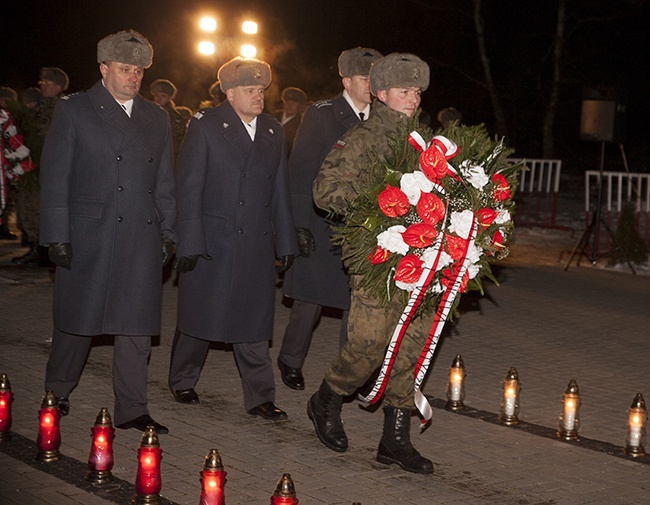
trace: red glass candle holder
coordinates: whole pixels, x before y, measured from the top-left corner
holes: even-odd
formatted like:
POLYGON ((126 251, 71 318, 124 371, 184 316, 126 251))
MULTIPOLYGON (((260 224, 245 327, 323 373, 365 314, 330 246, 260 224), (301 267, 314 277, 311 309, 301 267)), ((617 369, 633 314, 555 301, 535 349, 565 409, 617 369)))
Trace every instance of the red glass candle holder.
POLYGON ((11 440, 12 411, 13 393, 12 394, 10 383, 6 374, 2 373, 0 376, 0 442, 11 440))
POLYGON ((199 505, 225 505, 225 501, 224 488, 227 472, 224 471, 222 462, 219 454, 216 449, 212 449, 206 457, 203 469, 200 473, 202 486, 202 490, 199 505))
POLYGON ((48 391, 43 399, 41 407, 39 411, 39 427, 37 439, 37 445, 38 451, 36 459, 42 462, 51 462, 60 459, 61 455, 59 451, 61 443, 61 438, 59 424, 61 415, 57 405, 56 397, 52 391, 48 391))
POLYGON ((136 505, 147 504, 160 505, 162 501, 160 496, 160 492, 162 487, 161 468, 162 450, 160 446, 158 437, 153 427, 147 427, 147 429, 143 434, 141 444, 138 450, 138 465, 135 486, 136 493, 131 502, 136 505))
POLYGON ((285 472, 278 482, 276 489, 273 495, 270 499, 270 505, 297 505, 299 501, 296 496, 295 487, 290 475, 285 472))
POLYGON ((113 440, 115 436, 115 431, 107 408, 101 408, 94 425, 91 429, 91 436, 92 440, 88 463, 89 470, 85 479, 95 484, 103 484, 112 480, 112 468, 114 463, 113 450, 113 440))

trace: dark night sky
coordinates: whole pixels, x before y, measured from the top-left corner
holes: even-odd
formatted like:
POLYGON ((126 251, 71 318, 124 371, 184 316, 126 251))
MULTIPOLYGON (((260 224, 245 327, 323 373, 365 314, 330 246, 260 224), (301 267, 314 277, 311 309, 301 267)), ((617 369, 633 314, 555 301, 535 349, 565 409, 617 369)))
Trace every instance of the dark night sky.
MULTIPOLYGON (((272 109, 283 86, 300 86, 314 99, 331 96, 340 90, 335 61, 342 50, 361 45, 375 48, 382 52, 415 52, 431 65, 432 84, 423 97, 423 108, 435 116, 440 108, 452 105, 462 110, 466 124, 485 122, 491 129, 494 125, 493 114, 483 80, 469 0, 269 0, 265 1, 135 0, 0 0, 2 58, 0 62, 0 83, 20 90, 37 83, 40 66, 60 66, 71 78, 70 93, 90 87, 99 77, 96 61, 96 42, 104 36, 129 27, 144 33, 154 47, 154 64, 145 74, 142 92, 147 95, 148 84, 156 78, 169 78, 180 88, 176 102, 194 108, 207 94, 207 88, 215 79, 217 67, 238 53, 232 44, 244 16, 255 19, 260 25, 258 56, 270 62, 276 75, 267 100, 272 109), (213 13, 220 19, 222 52, 210 61, 198 56, 194 48, 198 37, 197 20, 201 13, 213 13)), ((647 0, 569 0, 567 66, 563 76, 560 110, 555 126, 558 155, 580 164, 585 143, 579 140, 581 93, 584 87, 621 87, 627 91, 626 140, 631 163, 649 164, 645 119, 650 113, 650 42, 647 34, 650 8, 647 0)), ((518 1, 512 0, 483 0, 488 49, 498 90, 504 102, 512 136, 510 142, 522 156, 539 156, 540 127, 548 94, 551 49, 559 0, 518 1)))

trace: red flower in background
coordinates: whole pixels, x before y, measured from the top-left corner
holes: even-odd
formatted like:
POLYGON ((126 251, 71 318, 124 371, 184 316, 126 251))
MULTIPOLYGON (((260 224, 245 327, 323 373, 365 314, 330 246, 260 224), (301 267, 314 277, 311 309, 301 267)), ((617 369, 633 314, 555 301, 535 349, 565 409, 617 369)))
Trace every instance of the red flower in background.
POLYGON ((490 208, 480 208, 476 213, 478 224, 485 228, 488 228, 496 218, 498 214, 496 211, 490 208))
POLYGON ((392 218, 405 215, 408 211, 410 206, 407 196, 401 189, 388 185, 378 196, 378 203, 381 210, 385 215, 392 218))
MULTIPOLYGON (((458 271, 462 266, 455 264, 447 268, 442 271, 442 276, 440 280, 441 285, 450 290, 453 286, 453 281, 457 275, 458 271)), ((467 270, 466 270, 461 280, 459 288, 459 293, 465 293, 469 279, 469 275, 467 270)))
POLYGON ((416 208, 418 215, 423 222, 429 224, 434 225, 441 221, 445 213, 445 206, 443 201, 437 196, 432 193, 421 192, 416 208))
POLYGON ((425 223, 417 223, 409 226, 401 235, 405 243, 411 247, 420 248, 424 248, 431 245, 437 234, 436 228, 433 225, 425 223))
POLYGON ((507 179, 501 174, 496 173, 492 177, 493 188, 492 191, 492 197, 497 201, 504 201, 510 197, 510 188, 507 179))
POLYGON ((383 263, 388 259, 390 255, 390 251, 384 249, 378 245, 374 252, 367 257, 370 262, 374 265, 378 264, 383 263))
POLYGON ((422 264, 423 264, 422 260, 417 256, 413 254, 407 254, 400 259, 396 268, 396 272, 394 278, 395 281, 399 281, 408 284, 413 284, 417 282, 423 270, 422 264))
POLYGON ((467 247, 468 240, 452 235, 447 234, 445 237, 445 251, 451 256, 454 261, 458 261, 464 257, 467 247))

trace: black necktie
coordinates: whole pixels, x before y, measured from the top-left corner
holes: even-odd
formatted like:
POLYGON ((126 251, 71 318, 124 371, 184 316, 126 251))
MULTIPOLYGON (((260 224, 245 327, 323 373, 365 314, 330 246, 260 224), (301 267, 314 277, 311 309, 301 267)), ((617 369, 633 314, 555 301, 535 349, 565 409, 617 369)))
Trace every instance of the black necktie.
POLYGON ((362 112, 359 112, 359 117, 361 121, 364 121, 364 116, 366 115, 362 112))

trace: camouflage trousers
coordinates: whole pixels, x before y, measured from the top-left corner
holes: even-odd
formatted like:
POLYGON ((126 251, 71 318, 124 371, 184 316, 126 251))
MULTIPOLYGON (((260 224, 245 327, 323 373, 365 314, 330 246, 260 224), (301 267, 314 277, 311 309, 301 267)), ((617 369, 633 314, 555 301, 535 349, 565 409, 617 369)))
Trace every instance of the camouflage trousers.
MULTIPOLYGON (((351 280, 353 286, 352 291, 348 325, 348 340, 326 373, 325 379, 335 393, 343 395, 351 395, 369 379, 382 363, 388 345, 403 309, 400 303, 394 299, 385 307, 378 306, 376 299, 369 297, 363 290, 358 288, 358 279, 353 276, 351 280)), ((426 339, 427 332, 423 330, 423 319, 419 318, 412 322, 404 336, 389 376, 383 403, 398 408, 414 408, 414 368, 426 339)))
POLYGON ((29 241, 38 246, 40 225, 40 193, 38 187, 29 186, 19 189, 15 194, 16 213, 18 222, 23 231, 27 234, 29 241))

